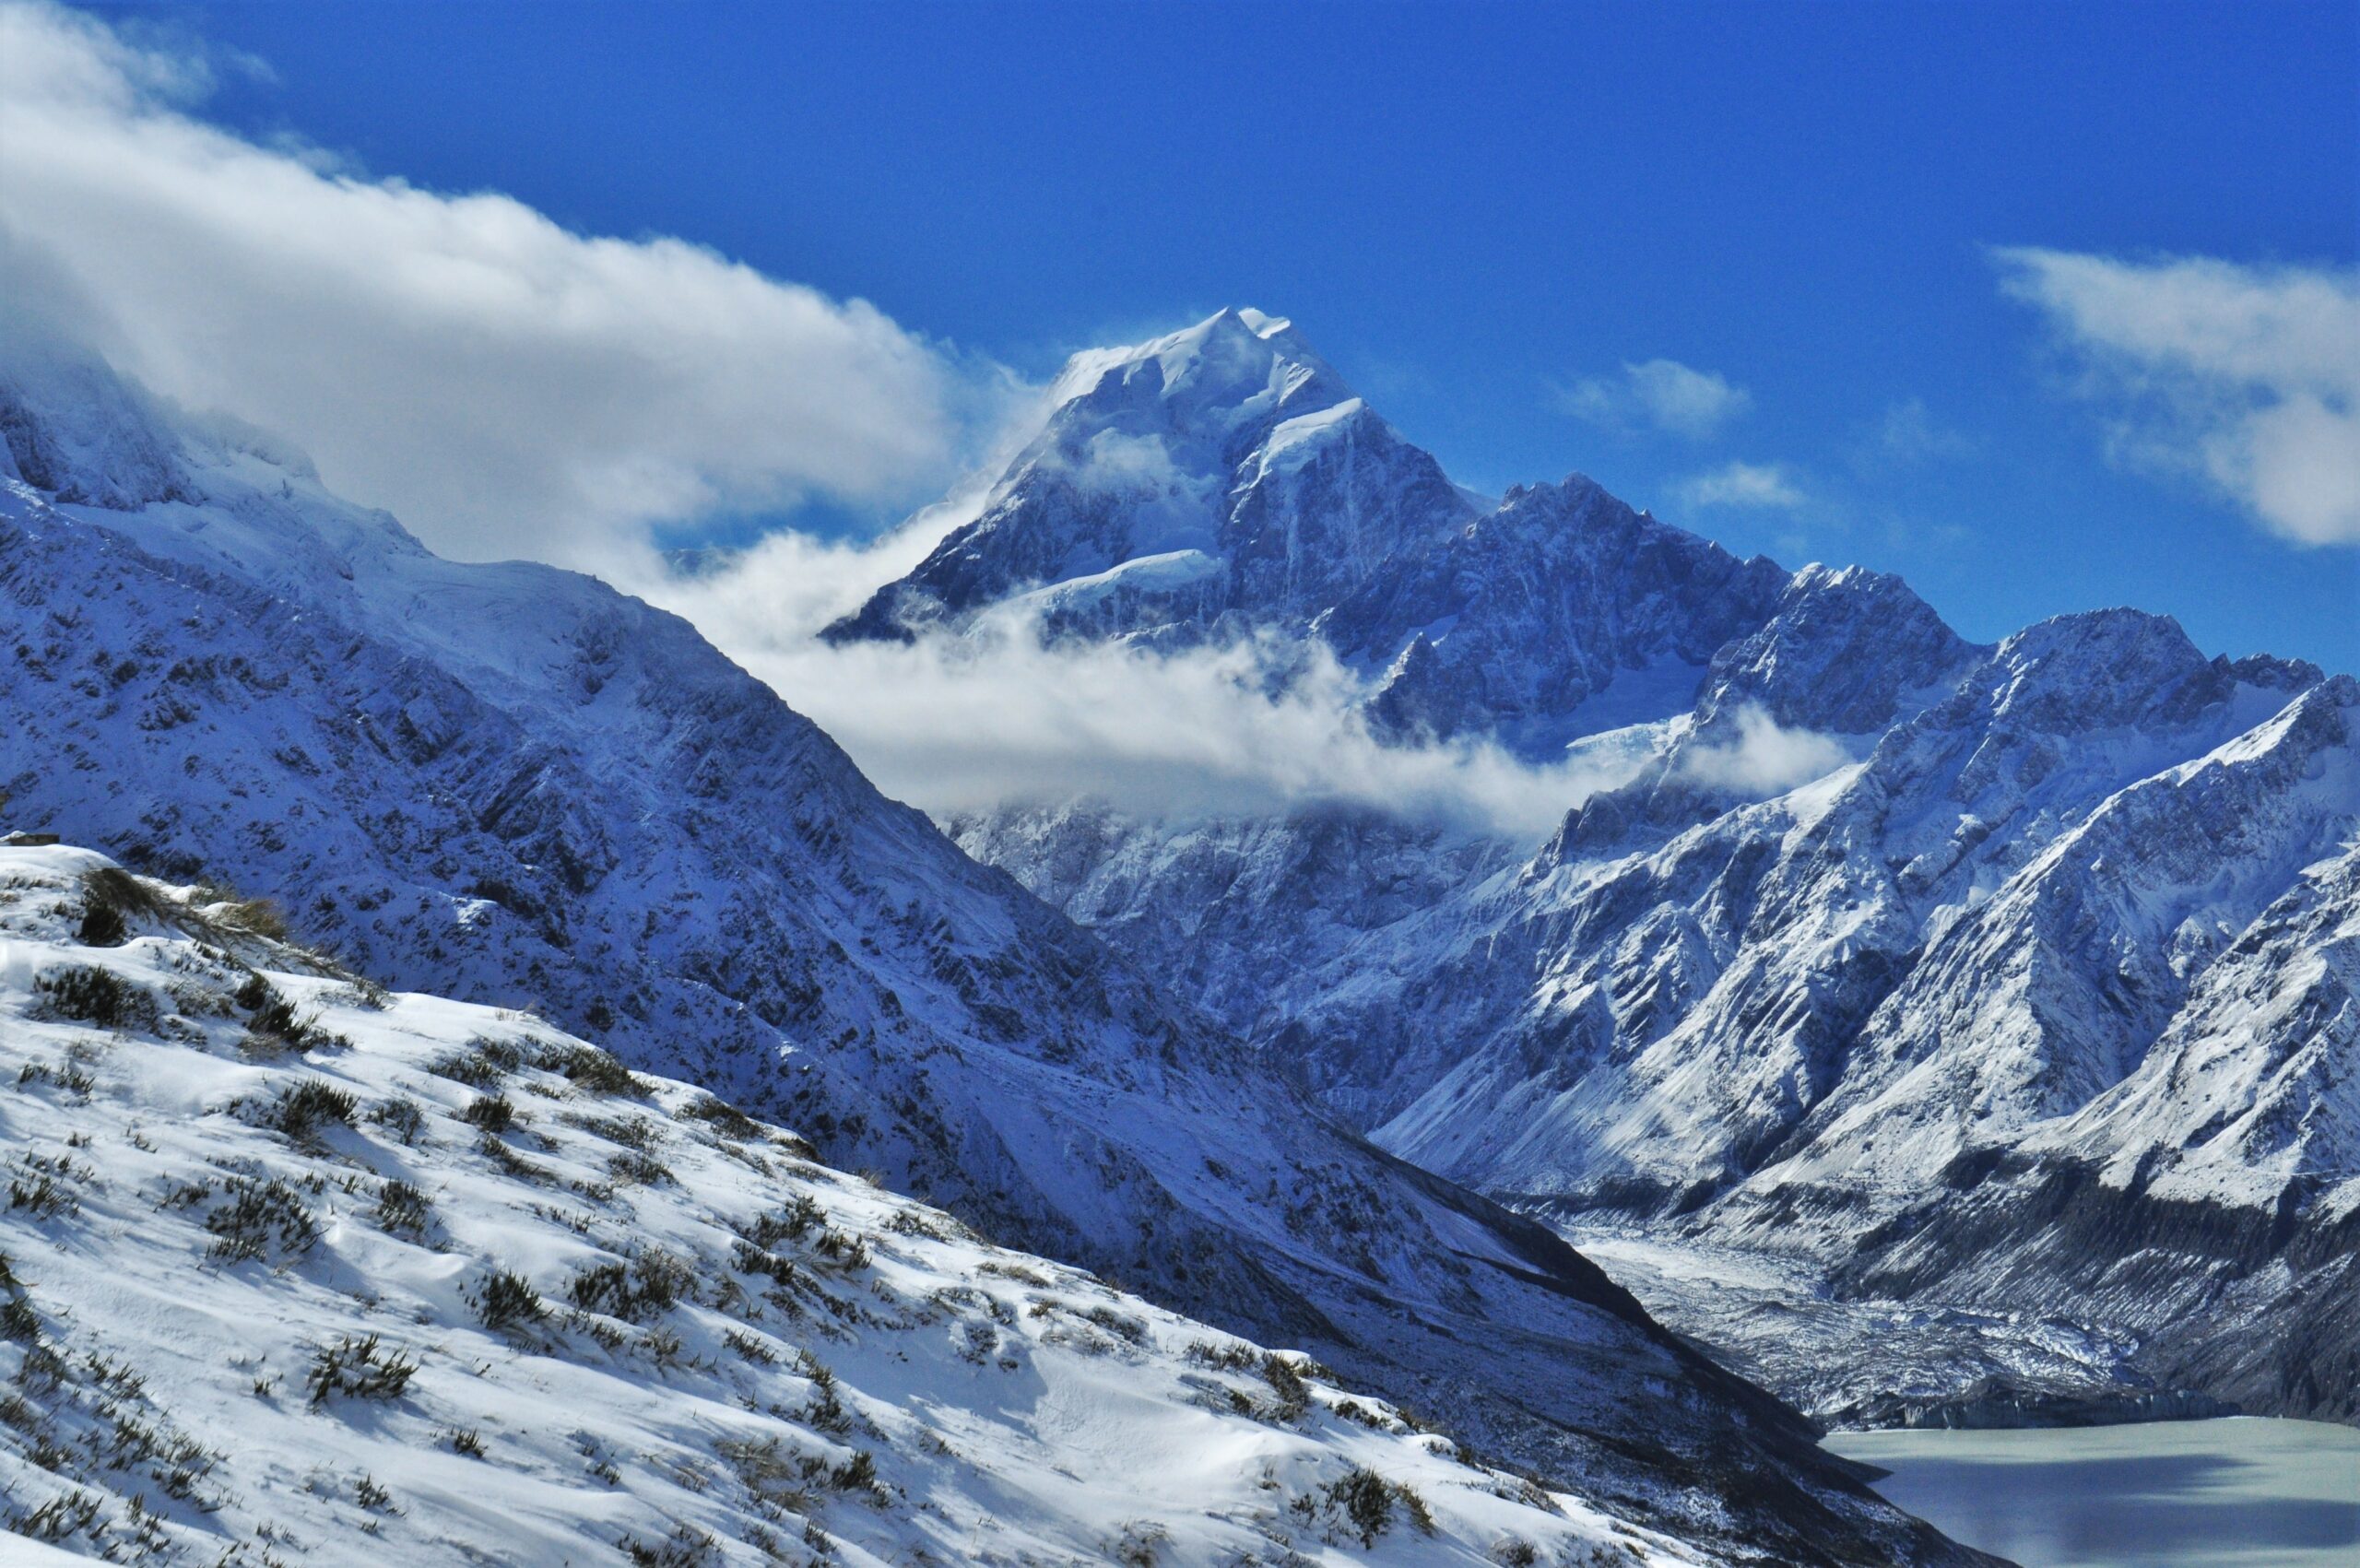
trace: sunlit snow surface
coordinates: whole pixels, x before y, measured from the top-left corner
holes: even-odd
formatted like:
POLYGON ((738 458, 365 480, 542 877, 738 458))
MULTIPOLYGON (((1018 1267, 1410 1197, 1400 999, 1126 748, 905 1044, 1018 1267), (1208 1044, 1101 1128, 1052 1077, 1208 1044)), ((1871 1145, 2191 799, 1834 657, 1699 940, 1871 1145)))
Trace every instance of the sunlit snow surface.
POLYGON ((23 1537, 148 1562, 608 1563, 638 1547, 664 1563, 1481 1562, 1528 1541, 1546 1562, 1706 1561, 1486 1468, 1293 1357, 1301 1384, 1243 1341, 1151 1306, 1078 1270, 988 1244, 949 1217, 813 1162, 800 1139, 731 1114, 682 1083, 635 1079, 532 1015, 373 989, 156 883, 126 932, 87 932, 88 851, 0 847, 0 1137, 11 1197, 0 1218, 0 1562, 51 1560, 23 1537), (313 1388, 322 1353, 366 1337, 415 1371, 387 1397, 313 1388), (1372 1535, 1330 1490, 1361 1468, 1382 1479, 1384 1526, 1372 1535), (539 1301, 495 1327, 484 1303, 496 1272, 518 1275, 539 1301), (288 1095, 304 1084, 351 1096, 308 1128, 289 1126, 288 1095), (257 1010, 265 982, 310 1029, 276 1033, 257 1010), (581 1284, 612 1264, 630 1269, 635 1301, 581 1284), (267 1220, 243 1228, 232 1219, 242 1184, 267 1220), (395 1182, 416 1189, 409 1222, 395 1218, 395 1182), (513 1111, 507 1126, 470 1108, 497 1098, 513 1111), (641 1286, 673 1269, 662 1300, 641 1286))
POLYGON ((1929 1519, 1959 1539, 2035 1568, 2343 1568, 2360 1561, 2360 1431, 2329 1423, 2262 1419, 2234 1419, 2098 1428, 1990 1432, 1920 1431, 1837 1433, 1826 1447, 1894 1471, 1878 1488, 1891 1502, 1929 1519))

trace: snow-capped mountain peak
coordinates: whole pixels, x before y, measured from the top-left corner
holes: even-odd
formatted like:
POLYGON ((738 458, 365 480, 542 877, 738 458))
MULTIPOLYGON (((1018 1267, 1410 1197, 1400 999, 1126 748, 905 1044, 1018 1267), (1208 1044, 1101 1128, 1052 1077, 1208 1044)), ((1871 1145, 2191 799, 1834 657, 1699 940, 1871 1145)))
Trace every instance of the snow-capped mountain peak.
POLYGON ((1052 385, 1048 402, 1060 412, 1077 402, 1092 403, 1102 414, 1150 398, 1161 405, 1174 430, 1198 436, 1231 433, 1252 424, 1290 418, 1352 397, 1339 376, 1292 331, 1292 324, 1254 310, 1223 309, 1200 323, 1137 346, 1086 350, 1073 356, 1052 385))

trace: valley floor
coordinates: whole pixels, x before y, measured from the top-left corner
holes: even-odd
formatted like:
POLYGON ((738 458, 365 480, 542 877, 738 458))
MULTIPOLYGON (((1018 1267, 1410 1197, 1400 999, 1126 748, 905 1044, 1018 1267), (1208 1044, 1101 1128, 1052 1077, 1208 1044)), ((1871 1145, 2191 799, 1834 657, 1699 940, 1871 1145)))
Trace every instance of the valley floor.
POLYGON ((1563 1229, 1568 1240, 1643 1303, 1657 1318, 1705 1345, 1729 1368, 1768 1387, 1832 1429, 1915 1425, 2012 1426, 2026 1424, 2014 1403, 1985 1398, 1994 1389, 2034 1392, 2059 1424, 2226 1414, 2208 1400, 2146 1388, 2130 1363, 2138 1341, 2123 1330, 2060 1315, 1979 1310, 1931 1302, 1835 1298, 1811 1259, 1684 1238, 1658 1227, 1575 1223, 1563 1229))

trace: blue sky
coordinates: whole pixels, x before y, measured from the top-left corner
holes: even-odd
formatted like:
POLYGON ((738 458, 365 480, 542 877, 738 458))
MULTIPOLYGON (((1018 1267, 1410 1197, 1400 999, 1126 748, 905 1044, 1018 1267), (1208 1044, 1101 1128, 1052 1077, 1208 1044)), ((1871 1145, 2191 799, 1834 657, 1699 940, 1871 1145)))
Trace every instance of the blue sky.
POLYGON ((682 235, 782 278, 873 302, 909 330, 1037 378, 1075 346, 1148 336, 1233 302, 1286 313, 1398 426, 1480 488, 1588 470, 1624 496, 1741 549, 1897 570, 1968 635, 1988 638, 2060 610, 2124 602, 2176 614, 2208 652, 2278 651, 2360 670, 2360 550, 2290 543, 2222 489, 2123 438, 2121 387, 2092 396, 2090 359, 2059 338, 2055 315, 2005 291, 1993 246, 2349 270, 2360 241, 2360 8, 2344 5, 1484 6, 217 6, 106 12, 253 53, 268 75, 230 73, 197 113, 259 141, 290 136, 434 190, 500 190, 585 233, 682 235), (1623 367, 1663 360, 1719 378, 1731 393, 1651 407, 1623 367))

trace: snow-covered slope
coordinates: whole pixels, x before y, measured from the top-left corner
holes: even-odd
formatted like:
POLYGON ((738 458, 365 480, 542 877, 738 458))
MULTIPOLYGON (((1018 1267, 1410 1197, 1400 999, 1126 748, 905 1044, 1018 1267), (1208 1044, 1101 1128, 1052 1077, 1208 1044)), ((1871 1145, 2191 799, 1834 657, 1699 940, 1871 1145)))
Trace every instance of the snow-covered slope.
MULTIPOLYGON (((1252 628, 1326 640, 1367 677, 1370 713, 1394 736, 1488 734, 1539 760, 1570 743, 1622 749, 1628 777, 1582 801, 1541 847, 1334 811, 1215 822, 1129 820, 1088 802, 1027 801, 952 821, 958 840, 1185 988, 1395 1152, 1566 1223, 1640 1219, 1652 1244, 1771 1248, 1763 1278, 1814 1278, 1874 1309, 2055 1314, 2088 1357, 1992 1351, 1962 1330, 1947 1381, 1925 1356, 1876 1388, 1877 1334, 1845 1335, 1818 1373, 1775 1354, 1776 1314, 1726 1323, 1665 1301, 1683 1326, 1750 1336, 1782 1388, 1834 1416, 1864 1419, 2121 1396, 2140 1409, 2220 1397, 2258 1409, 2353 1415, 2352 1378, 2309 1325, 2347 1315, 2356 1236, 2338 1193, 2353 1171, 2352 1049, 2338 959, 2352 889, 2330 873, 2360 837, 2350 680, 2270 657, 2206 660, 2169 619, 2122 609, 2059 618, 1988 648, 1965 643, 1895 577, 1740 562, 1579 482, 1521 491, 1449 531, 1420 532, 1383 507, 1338 508, 1309 538, 1374 524, 1384 560, 1317 604, 1166 604, 1193 638, 1252 628), (1803 733, 1813 762, 1801 785, 1747 765, 1750 737, 1803 733), (2098 1288, 2160 1270, 2236 1288, 2098 1288)), ((997 523, 953 543, 1004 565, 994 582, 1036 602, 1060 591, 1027 538, 1068 527, 1068 515, 1021 466, 1003 477, 997 523)), ((1142 362, 1137 350, 1087 357, 1076 385, 1142 362)), ((1052 421, 1082 422, 1087 396, 1052 421)))
POLYGON ((147 870, 230 877, 283 901, 296 929, 391 985, 537 1011, 643 1067, 684 1077, 799 1128, 839 1168, 868 1168, 1005 1240, 1082 1264, 1232 1330, 1287 1340, 1491 1451, 1584 1483, 1628 1516, 1808 1562, 1943 1557, 1817 1450, 1802 1422, 1670 1336, 1549 1231, 1379 1153, 1092 937, 874 791, 826 737, 675 619, 584 578, 530 565, 466 566, 436 560, 390 520, 327 496, 301 463, 242 432, 198 430, 132 395, 53 414, 54 378, 0 396, 11 452, 76 452, 80 473, 144 474, 121 454, 162 451, 166 478, 70 505, 27 481, 0 481, 0 780, 18 824, 59 830, 147 870))
POLYGON ((1309 1362, 1179 1317, 1076 1269, 986 1244, 952 1218, 814 1162, 808 1145, 678 1081, 645 1079, 529 1014, 377 989, 239 926, 239 912, 193 890, 133 880, 87 850, 0 848, 0 1136, 10 1189, 0 1233, 0 1525, 30 1539, 130 1562, 283 1562, 756 1563, 1391 1562, 1703 1564, 1719 1561, 1471 1458, 1309 1362))

